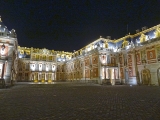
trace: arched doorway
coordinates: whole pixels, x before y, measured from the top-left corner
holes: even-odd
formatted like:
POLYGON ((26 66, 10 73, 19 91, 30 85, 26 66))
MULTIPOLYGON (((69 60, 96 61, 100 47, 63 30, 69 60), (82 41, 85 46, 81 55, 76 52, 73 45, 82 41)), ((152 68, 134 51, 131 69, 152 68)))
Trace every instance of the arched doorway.
POLYGON ((126 68, 124 69, 125 73, 125 83, 128 84, 129 82, 129 77, 128 68, 126 68))
POLYGON ((34 73, 34 82, 38 82, 38 73, 34 73))
POLYGON ((146 85, 150 85, 151 83, 151 77, 150 70, 146 68, 144 68, 141 72, 141 76, 142 84, 146 85))
POLYGON ((41 82, 45 82, 45 73, 42 73, 41 78, 41 82))

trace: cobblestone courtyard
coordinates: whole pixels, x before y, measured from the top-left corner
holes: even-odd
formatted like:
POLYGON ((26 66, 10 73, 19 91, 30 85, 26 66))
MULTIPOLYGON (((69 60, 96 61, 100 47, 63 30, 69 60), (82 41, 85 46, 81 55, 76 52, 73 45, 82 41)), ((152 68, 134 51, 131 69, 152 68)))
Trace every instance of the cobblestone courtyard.
POLYGON ((4 89, 0 89, 0 120, 55 120, 59 119, 66 120, 94 120, 92 119, 99 120, 133 120, 160 120, 160 87, 156 86, 125 86, 121 85, 115 86, 99 85, 90 83, 84 84, 86 83, 71 83, 65 82, 67 83, 43 84, 20 84, 16 85, 11 88, 4 89))

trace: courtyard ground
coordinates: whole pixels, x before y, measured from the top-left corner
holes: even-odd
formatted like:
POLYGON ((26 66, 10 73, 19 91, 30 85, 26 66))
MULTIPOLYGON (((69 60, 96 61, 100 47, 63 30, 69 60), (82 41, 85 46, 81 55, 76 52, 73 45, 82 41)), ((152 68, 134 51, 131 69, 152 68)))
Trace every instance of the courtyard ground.
POLYGON ((101 85, 90 83, 63 82, 59 82, 51 84, 17 84, 13 87, 4 89, 0 89, 0 120, 160 120, 160 87, 156 86, 136 86, 118 85, 114 86, 108 85, 101 85))

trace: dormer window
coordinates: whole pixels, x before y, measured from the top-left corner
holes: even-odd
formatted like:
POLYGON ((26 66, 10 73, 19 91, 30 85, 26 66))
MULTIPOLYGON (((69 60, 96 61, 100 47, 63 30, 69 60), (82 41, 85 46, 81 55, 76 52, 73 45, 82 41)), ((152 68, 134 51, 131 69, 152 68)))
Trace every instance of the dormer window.
POLYGON ((46 71, 50 70, 49 69, 47 64, 46 67, 46 71))

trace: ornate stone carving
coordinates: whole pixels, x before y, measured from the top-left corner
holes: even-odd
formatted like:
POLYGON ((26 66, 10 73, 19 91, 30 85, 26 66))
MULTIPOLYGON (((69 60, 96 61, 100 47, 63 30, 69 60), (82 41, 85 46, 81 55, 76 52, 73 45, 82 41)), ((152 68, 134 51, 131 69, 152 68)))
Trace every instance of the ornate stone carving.
POLYGON ((140 39, 140 43, 147 41, 146 40, 146 36, 143 34, 141 34, 140 39))
POLYGON ((156 27, 158 28, 154 31, 156 32, 154 33, 156 38, 159 37, 160 37, 160 27, 156 27))
POLYGON ((128 43, 128 41, 124 39, 123 43, 122 44, 122 48, 126 48, 124 47, 128 46, 129 41, 128 43))
POLYGON ((105 48, 108 48, 108 42, 105 42, 105 48))

